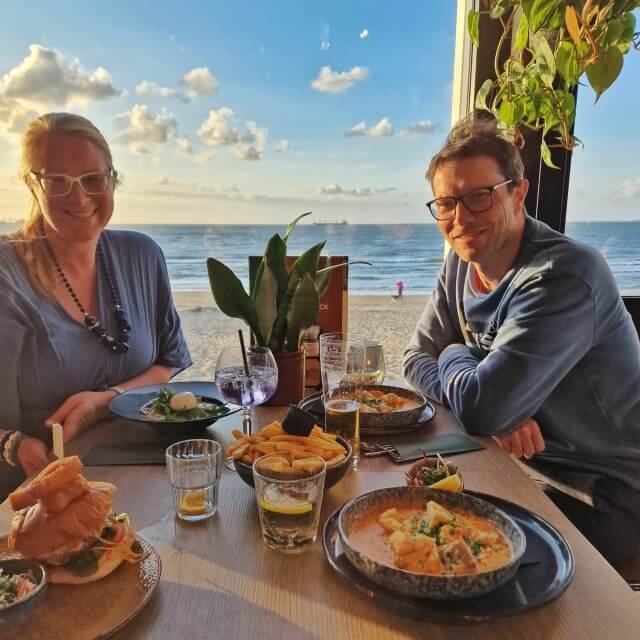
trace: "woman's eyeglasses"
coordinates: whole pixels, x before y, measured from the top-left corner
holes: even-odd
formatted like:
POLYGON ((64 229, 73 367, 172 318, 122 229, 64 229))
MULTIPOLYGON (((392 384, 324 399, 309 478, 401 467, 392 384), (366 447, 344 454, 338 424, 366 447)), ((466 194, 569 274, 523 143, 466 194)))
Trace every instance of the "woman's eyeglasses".
POLYGON ((30 174, 37 182, 47 196, 56 197, 69 195, 74 183, 78 183, 86 195, 99 195, 107 192, 116 173, 114 170, 110 169, 106 172, 102 173, 89 173, 74 177, 62 174, 47 174, 31 171, 30 174))
POLYGON ((453 218, 455 214, 457 203, 462 202, 466 209, 473 213, 481 213, 490 209, 493 204, 493 193, 500 188, 514 182, 513 178, 492 186, 475 189, 458 197, 452 196, 437 198, 425 203, 434 219, 439 220, 445 220, 453 218))

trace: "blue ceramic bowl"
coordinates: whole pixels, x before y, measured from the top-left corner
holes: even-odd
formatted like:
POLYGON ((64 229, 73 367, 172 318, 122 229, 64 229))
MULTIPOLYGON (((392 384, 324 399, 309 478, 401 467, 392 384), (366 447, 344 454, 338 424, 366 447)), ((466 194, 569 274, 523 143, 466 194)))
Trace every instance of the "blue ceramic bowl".
MULTIPOLYGON (((0 566, 5 576, 31 571, 37 582, 36 588, 25 597, 5 607, 0 609, 0 632, 6 632, 24 625, 44 599, 47 584, 46 579, 46 571, 43 565, 35 561, 23 559, 6 559, 0 561, 0 566)), ((28 626, 22 635, 28 637, 28 626)))
POLYGON ((168 388, 174 393, 186 392, 188 391, 208 402, 221 405, 226 403, 215 383, 202 381, 185 381, 146 386, 129 390, 111 399, 108 407, 112 413, 126 419, 147 424, 162 434, 187 437, 201 433, 210 425, 219 419, 238 412, 242 408, 232 404, 228 405, 229 412, 216 417, 209 417, 188 421, 157 421, 141 413, 141 409, 149 402, 158 397, 161 389, 168 388))
POLYGON ((347 557, 354 567, 373 582, 394 591, 416 597, 449 600, 478 596, 494 590, 509 580, 517 571, 526 546, 526 538, 521 528, 503 511, 481 499, 465 494, 412 486, 408 487, 396 487, 376 490, 355 498, 345 504, 340 513, 338 523, 339 532, 347 557), (493 570, 470 575, 453 576, 431 575, 412 572, 379 562, 351 543, 350 536, 360 519, 375 510, 419 503, 425 504, 430 500, 434 500, 446 508, 457 508, 471 512, 489 520, 504 534, 511 546, 512 558, 508 564, 493 570))

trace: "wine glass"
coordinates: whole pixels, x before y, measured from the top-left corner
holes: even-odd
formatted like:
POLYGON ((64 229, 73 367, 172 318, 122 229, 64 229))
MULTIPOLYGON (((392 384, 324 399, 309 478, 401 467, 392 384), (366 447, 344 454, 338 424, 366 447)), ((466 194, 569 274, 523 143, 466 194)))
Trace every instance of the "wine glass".
POLYGON ((265 347, 253 346, 246 349, 246 357, 249 376, 245 370, 244 361, 241 348, 237 346, 224 348, 219 355, 216 366, 215 375, 215 381, 223 397, 227 401, 242 406, 242 424, 243 434, 252 435, 251 407, 262 404, 273 396, 276 390, 278 379, 278 371, 275 359, 270 349, 265 347))
POLYGON ((382 384, 384 380, 386 373, 384 354, 382 344, 367 340, 365 348, 365 363, 364 378, 365 384, 382 384))

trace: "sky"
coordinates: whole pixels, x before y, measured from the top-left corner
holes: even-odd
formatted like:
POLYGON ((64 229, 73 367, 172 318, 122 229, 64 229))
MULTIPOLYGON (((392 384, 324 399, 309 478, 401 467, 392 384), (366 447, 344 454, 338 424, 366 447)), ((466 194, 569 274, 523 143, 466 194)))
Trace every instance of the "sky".
MULTIPOLYGON (((285 223, 303 211, 313 211, 312 221, 346 220, 352 223, 430 222, 424 203, 431 195, 423 177, 426 166, 443 141, 449 127, 455 27, 455 0, 312 2, 176 2, 84 3, 5 0, 0 28, 0 218, 21 218, 26 206, 26 189, 16 179, 19 134, 31 118, 50 110, 78 112, 90 118, 108 138, 121 179, 113 223, 285 223)), ((576 132, 586 143, 575 155, 569 204, 570 220, 640 219, 640 128, 631 124, 640 104, 640 52, 627 55, 621 79, 593 108, 593 92, 587 87, 580 91, 576 132)))

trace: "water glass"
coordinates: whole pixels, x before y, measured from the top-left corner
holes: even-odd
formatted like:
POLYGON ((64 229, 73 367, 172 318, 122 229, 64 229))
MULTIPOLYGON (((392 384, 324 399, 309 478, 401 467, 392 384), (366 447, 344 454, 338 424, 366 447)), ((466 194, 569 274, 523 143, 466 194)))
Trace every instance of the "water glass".
POLYGON ((269 454, 257 459, 253 465, 253 475, 263 540, 266 545, 275 550, 287 552, 296 552, 304 550, 316 541, 323 495, 326 470, 326 463, 321 457, 310 455, 301 460, 293 460, 293 470, 288 464, 284 466, 289 471, 283 471, 283 456, 276 454, 269 454))
POLYGON ((359 461, 360 433, 360 400, 364 378, 365 339, 362 334, 337 332, 320 335, 320 358, 323 398, 325 413, 325 431, 335 433, 349 440, 353 448, 352 467, 357 468, 359 461))
POLYGON ((386 374, 385 359, 382 344, 372 341, 366 340, 365 355, 365 363, 364 380, 365 384, 382 384, 386 374))
POLYGON ((171 487, 175 512, 178 518, 188 521, 198 521, 211 517, 216 513, 218 506, 218 493, 222 467, 222 446, 217 442, 206 439, 191 439, 178 442, 169 446, 166 450, 166 464, 169 482, 171 487))

